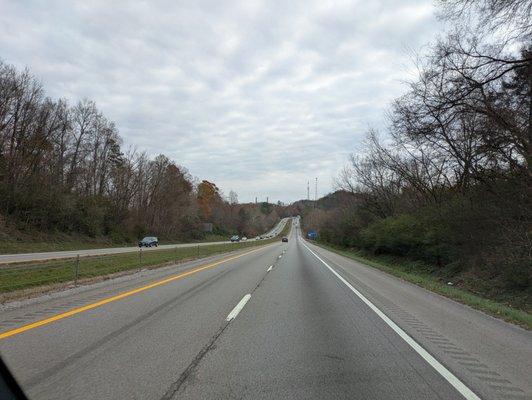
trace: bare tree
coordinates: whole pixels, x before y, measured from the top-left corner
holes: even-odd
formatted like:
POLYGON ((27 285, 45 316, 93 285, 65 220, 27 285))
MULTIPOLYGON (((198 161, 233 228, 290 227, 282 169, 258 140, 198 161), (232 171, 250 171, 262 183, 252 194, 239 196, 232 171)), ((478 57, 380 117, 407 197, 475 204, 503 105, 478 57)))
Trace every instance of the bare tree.
POLYGON ((229 202, 231 205, 235 205, 238 204, 238 197, 237 193, 232 190, 229 193, 229 202))

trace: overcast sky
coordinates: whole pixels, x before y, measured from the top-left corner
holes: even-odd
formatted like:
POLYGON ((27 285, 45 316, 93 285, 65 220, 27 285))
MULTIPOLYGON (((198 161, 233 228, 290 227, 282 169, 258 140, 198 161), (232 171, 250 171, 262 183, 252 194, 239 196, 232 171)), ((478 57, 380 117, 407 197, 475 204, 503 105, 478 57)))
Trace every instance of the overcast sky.
POLYGON ((307 181, 318 177, 319 196, 333 190, 333 179, 346 162, 349 153, 360 151, 360 144, 369 126, 380 128, 385 122, 383 116, 391 100, 405 91, 404 81, 414 77, 413 53, 433 38, 441 28, 435 17, 432 0, 285 1, 159 1, 129 2, 113 1, 0 0, 0 56, 5 62, 28 68, 41 79, 49 96, 67 98, 73 103, 83 98, 93 99, 106 116, 117 123, 126 146, 133 146, 152 155, 163 153, 188 169, 194 177, 214 181, 227 195, 231 189, 238 193, 240 201, 264 200, 289 202, 306 197, 307 181))

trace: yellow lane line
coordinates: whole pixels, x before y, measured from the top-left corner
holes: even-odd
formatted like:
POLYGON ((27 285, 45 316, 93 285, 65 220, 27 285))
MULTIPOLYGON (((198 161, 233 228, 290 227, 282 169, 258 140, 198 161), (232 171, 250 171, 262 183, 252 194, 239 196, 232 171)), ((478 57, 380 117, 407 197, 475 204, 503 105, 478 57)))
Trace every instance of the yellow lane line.
POLYGON ((61 313, 45 319, 41 320, 10 330, 0 333, 0 340, 46 325, 51 323, 104 305, 133 295, 183 278, 214 267, 231 260, 237 259, 244 256, 264 248, 262 247, 234 256, 228 257, 213 263, 207 264, 167 278, 152 283, 147 285, 106 298, 90 304, 61 313))

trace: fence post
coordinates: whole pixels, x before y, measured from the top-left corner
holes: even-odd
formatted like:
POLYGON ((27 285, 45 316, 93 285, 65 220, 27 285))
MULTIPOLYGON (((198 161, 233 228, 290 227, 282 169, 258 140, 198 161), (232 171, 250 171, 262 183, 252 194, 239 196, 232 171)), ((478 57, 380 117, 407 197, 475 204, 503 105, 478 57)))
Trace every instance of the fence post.
POLYGON ((177 246, 175 246, 174 249, 174 262, 177 263, 177 246))
POLYGON ((197 248, 197 258, 201 257, 200 256, 200 246, 198 243, 197 248))
POLYGON ((142 247, 139 247, 139 272, 141 271, 142 263, 142 247))
POLYGON ((75 268, 75 285, 76 287, 78 282, 79 270, 80 256, 81 255, 77 254, 75 268))

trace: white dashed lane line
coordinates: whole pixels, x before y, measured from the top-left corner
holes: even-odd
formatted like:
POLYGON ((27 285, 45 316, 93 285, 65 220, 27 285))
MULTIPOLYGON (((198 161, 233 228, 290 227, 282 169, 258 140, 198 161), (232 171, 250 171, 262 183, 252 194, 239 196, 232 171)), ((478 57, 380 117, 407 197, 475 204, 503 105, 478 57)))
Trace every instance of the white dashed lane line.
POLYGON ((251 294, 246 294, 234 308, 228 315, 226 318, 226 321, 230 321, 236 318, 236 317, 244 307, 251 297, 251 294))

